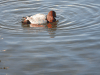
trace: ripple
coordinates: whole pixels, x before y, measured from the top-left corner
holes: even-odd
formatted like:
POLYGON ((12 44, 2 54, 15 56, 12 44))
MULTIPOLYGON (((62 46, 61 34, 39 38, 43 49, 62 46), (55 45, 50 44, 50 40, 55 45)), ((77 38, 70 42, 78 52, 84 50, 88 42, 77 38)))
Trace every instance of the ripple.
MULTIPOLYGON (((81 29, 85 29, 98 28, 100 23, 99 21, 100 17, 100 11, 99 9, 100 5, 96 4, 91 4, 93 3, 87 4, 74 3, 67 1, 62 1, 61 3, 66 3, 69 5, 61 5, 60 6, 60 2, 58 2, 53 5, 52 4, 51 2, 46 2, 47 5, 42 5, 41 2, 43 3, 43 1, 30 1, 32 0, 26 1, 21 1, 19 0, 18 2, 11 0, 7 1, 3 1, 1 2, 2 6, 2 11, 0 15, 1 15, 2 19, 2 21, 0 23, 1 24, 0 28, 5 29, 12 30, 16 30, 16 26, 18 28, 20 28, 20 25, 17 24, 20 24, 20 20, 22 16, 26 16, 27 14, 25 13, 32 14, 34 11, 34 14, 42 10, 44 10, 48 8, 49 8, 50 11, 52 9, 57 11, 59 19, 58 29, 76 30, 81 29), (22 3, 23 5, 20 4, 22 3), (60 10, 60 15, 59 13, 60 10), (9 8, 8 6, 9 4, 9 8), (62 11, 63 10, 65 11, 62 11)), ((45 14, 47 12, 46 10, 45 14)))
MULTIPOLYGON (((21 1, 19 0, 18 2, 11 0, 7 1, 3 1, 1 2, 2 6, 2 11, 0 15, 1 15, 2 19, 2 21, 0 23, 1 24, 0 28, 5 29, 11 30, 15 30, 16 32, 16 28, 21 28, 19 24, 20 24, 20 20, 22 16, 26 16, 28 12, 28 14, 33 14, 34 11, 34 14, 42 10, 45 10, 45 9, 49 8, 50 11, 52 9, 57 11, 59 19, 58 29, 63 29, 72 30, 85 29, 98 28, 100 23, 99 21, 100 17, 100 11, 99 9, 100 5, 94 4, 87 4, 89 5, 85 4, 74 3, 67 1, 62 1, 61 3, 66 3, 69 5, 61 5, 60 6, 60 2, 58 2, 53 5, 52 4, 51 2, 46 2, 47 5, 42 5, 41 2, 43 3, 43 1, 30 1, 32 0, 26 1, 21 1), (60 10, 60 15, 59 13, 60 10), (9 4, 9 8, 8 6, 9 4), (65 11, 62 11, 63 10, 65 11)), ((43 13, 43 12, 45 11, 41 12, 43 13)), ((48 11, 45 12, 46 13, 48 11)))
POLYGON ((67 10, 66 11, 68 12, 63 12, 61 13, 65 16, 61 16, 64 18, 62 19, 62 18, 58 20, 61 20, 59 23, 60 24, 58 28, 61 29, 70 29, 68 30, 76 29, 74 30, 81 29, 89 29, 90 27, 90 29, 95 27, 95 28, 99 27, 100 21, 99 22, 100 16, 99 12, 100 14, 99 6, 100 8, 100 6, 91 4, 90 5, 82 4, 71 4, 73 5, 68 5, 64 6, 66 5, 62 6, 62 9, 65 9, 67 6, 67 10))
POLYGON ((3 31, 5 30, 13 32, 17 32, 17 30, 20 31, 21 30, 22 32, 22 29, 20 29, 21 27, 21 19, 22 17, 30 14, 31 16, 32 12, 34 15, 37 9, 40 9, 41 3, 43 1, 30 1, 32 0, 28 1, 19 1, 21 0, 17 1, 10 0, 6 1, 1 1, 2 6, 0 8, 1 8, 0 11, 1 9, 0 18, 1 16, 0 21, 1 19, 0 24, 0 28, 4 30, 3 31), (27 15, 27 12, 31 12, 29 13, 27 15), (33 12, 34 10, 34 14, 33 12))

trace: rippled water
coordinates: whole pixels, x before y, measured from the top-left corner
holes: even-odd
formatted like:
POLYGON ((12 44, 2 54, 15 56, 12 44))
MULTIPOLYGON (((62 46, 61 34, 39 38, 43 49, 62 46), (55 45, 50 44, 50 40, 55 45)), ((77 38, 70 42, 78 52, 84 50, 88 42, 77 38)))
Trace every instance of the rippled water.
POLYGON ((0 75, 100 75, 100 46, 100 0, 49 0, 1 0, 0 3, 0 75), (57 14, 57 18, 59 21, 56 28, 45 28, 41 27, 37 28, 31 27, 23 27, 21 23, 21 19, 23 16, 32 15, 37 13, 41 13, 46 14, 51 10, 55 10, 57 14))

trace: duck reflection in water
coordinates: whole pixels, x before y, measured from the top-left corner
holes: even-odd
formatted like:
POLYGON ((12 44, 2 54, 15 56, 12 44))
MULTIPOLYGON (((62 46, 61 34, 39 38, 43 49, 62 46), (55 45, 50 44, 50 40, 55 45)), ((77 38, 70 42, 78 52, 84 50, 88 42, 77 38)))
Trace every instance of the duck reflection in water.
POLYGON ((56 26, 57 28, 58 19, 57 22, 55 18, 56 16, 56 12, 55 11, 51 11, 47 14, 49 15, 39 14, 38 14, 28 17, 23 17, 22 22, 22 26, 25 27, 25 26, 30 27, 35 27, 33 28, 37 27, 35 28, 39 27, 40 29, 40 27, 47 28, 49 32, 49 34, 55 34, 51 32, 56 31, 56 26))

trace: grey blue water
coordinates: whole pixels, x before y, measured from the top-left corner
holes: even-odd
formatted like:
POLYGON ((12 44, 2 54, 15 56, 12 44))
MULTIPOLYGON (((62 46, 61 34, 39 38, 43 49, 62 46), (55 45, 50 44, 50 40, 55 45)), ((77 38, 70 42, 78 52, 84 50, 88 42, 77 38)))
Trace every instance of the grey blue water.
POLYGON ((100 0, 0 0, 0 75, 100 75, 100 0), (39 13, 47 14, 50 10, 52 10, 56 11, 57 15, 57 20, 59 20, 56 27, 52 28, 42 27, 32 27, 22 26, 21 21, 22 16, 33 15, 39 13))

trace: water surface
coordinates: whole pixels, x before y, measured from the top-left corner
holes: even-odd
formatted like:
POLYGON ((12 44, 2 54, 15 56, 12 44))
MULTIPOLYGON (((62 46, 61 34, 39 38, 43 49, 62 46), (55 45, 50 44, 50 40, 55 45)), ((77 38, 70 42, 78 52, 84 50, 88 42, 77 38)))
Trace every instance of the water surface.
POLYGON ((56 0, 23 0, 1 0, 0 3, 0 75, 100 75, 100 59, 99 61, 100 53, 100 5, 100 1, 98 0, 56 0), (23 16, 32 15, 39 13, 47 14, 50 10, 55 10, 57 14, 57 18, 59 21, 57 25, 58 26, 53 28, 41 27, 36 27, 38 28, 32 27, 23 27, 21 23, 21 19, 23 16))

